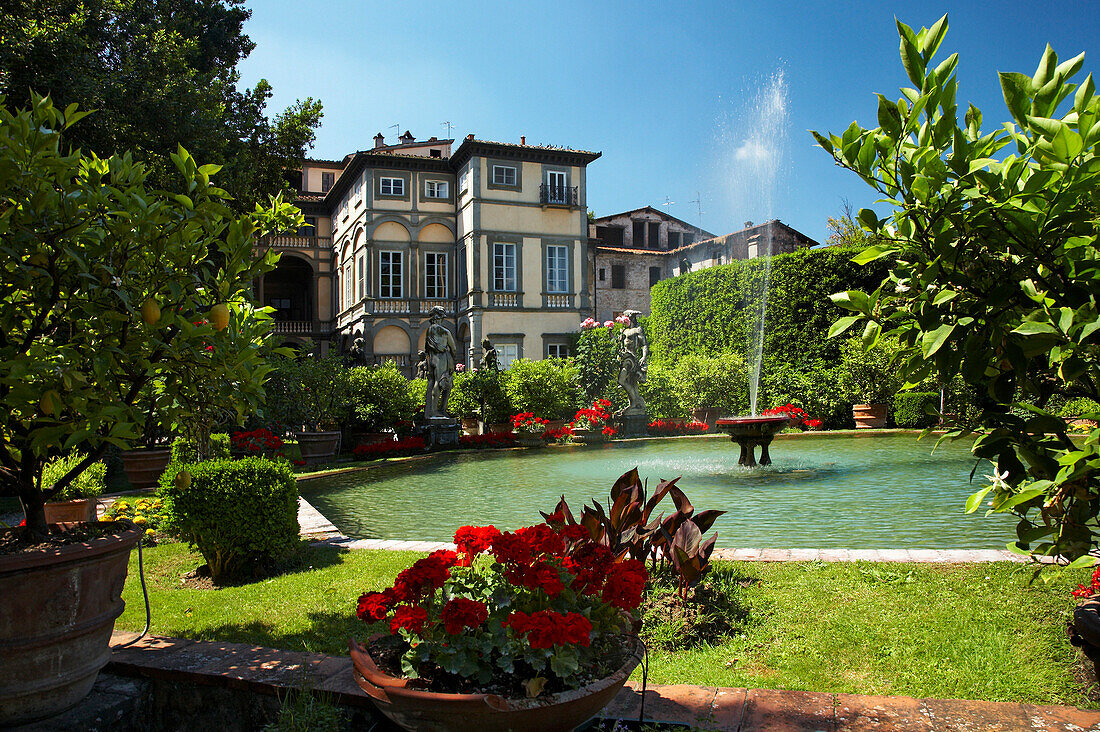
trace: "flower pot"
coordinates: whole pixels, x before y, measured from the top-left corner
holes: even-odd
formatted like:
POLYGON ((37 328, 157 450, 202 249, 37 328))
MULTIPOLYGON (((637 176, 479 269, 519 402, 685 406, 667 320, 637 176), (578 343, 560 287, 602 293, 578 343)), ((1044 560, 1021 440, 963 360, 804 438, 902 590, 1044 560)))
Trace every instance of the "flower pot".
POLYGON ((45 515, 47 523, 80 522, 95 521, 97 517, 97 501, 93 498, 84 498, 69 501, 51 502, 45 504, 45 515))
POLYGON ((295 435, 298 442, 301 458, 308 464, 321 462, 335 458, 340 448, 342 433, 338 431, 328 431, 326 432, 300 432, 295 435))
POLYGON ((516 437, 517 444, 523 447, 535 448, 544 446, 546 443, 541 434, 527 434, 519 433, 516 437))
POLYGON ((171 448, 144 448, 124 451, 120 453, 124 469, 131 486, 136 489, 142 489, 156 486, 161 475, 171 460, 171 448))
POLYGON ((488 423, 484 425, 484 434, 495 433, 510 433, 513 429, 512 423, 510 422, 488 423))
POLYGON ((642 658, 642 644, 635 638, 631 638, 631 655, 619 669, 610 675, 577 689, 531 699, 506 698, 493 694, 461 694, 441 693, 405 688, 409 680, 391 676, 379 669, 364 646, 351 639, 349 643, 356 681, 383 714, 403 728, 409 730, 432 730, 444 732, 475 729, 481 732, 513 731, 518 732, 552 732, 572 730, 593 717, 613 699, 642 658))
POLYGON ((604 434, 602 430, 587 430, 575 428, 572 431, 572 437, 573 441, 584 445, 597 445, 607 443, 610 439, 608 435, 604 434))
POLYGON ((707 407, 703 408, 696 408, 692 410, 692 416, 695 421, 705 423, 712 429, 715 427, 716 420, 720 417, 723 410, 712 407, 707 407))
POLYGON ((466 435, 474 435, 479 434, 480 428, 480 419, 476 418, 463 418, 461 421, 462 432, 466 435))
POLYGON ((1083 653, 1093 664, 1096 677, 1100 680, 1100 597, 1092 597, 1084 600, 1077 605, 1073 612, 1072 619, 1068 629, 1071 643, 1081 648, 1083 653))
POLYGON ((857 429, 876 429, 885 427, 886 423, 888 406, 885 404, 857 404, 852 407, 853 418, 857 429))
POLYGON ((126 576, 130 551, 141 535, 140 530, 127 523, 118 522, 125 530, 120 534, 42 551, 0 555, 0 727, 46 718, 75 705, 89 693, 101 668, 110 658, 109 642, 115 621, 125 607, 120 595, 126 576))

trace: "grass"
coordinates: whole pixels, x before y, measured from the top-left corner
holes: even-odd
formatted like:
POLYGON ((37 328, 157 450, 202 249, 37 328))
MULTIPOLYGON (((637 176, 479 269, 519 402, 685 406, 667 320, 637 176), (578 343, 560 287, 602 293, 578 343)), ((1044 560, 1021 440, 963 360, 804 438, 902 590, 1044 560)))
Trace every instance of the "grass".
MULTIPOLYGON (((734 594, 732 601, 742 608, 731 632, 678 651, 653 650, 650 655, 651 682, 1059 704, 1094 707, 1075 677, 1079 653, 1066 641, 1065 626, 1074 603, 1069 591, 1086 573, 1068 574, 1049 583, 1028 583, 1030 571, 1008 563, 960 565, 792 562, 788 563, 719 563, 716 578, 734 594)), ((285 573, 262 581, 217 589, 194 589, 183 585, 181 577, 203 562, 184 545, 173 542, 145 550, 155 634, 253 644, 342 655, 350 636, 362 637, 366 629, 353 615, 355 599, 365 590, 386 588, 396 574, 420 556, 409 552, 307 548, 285 573)), ((134 552, 124 594, 128 608, 117 624, 120 629, 140 630, 145 620, 134 552)))

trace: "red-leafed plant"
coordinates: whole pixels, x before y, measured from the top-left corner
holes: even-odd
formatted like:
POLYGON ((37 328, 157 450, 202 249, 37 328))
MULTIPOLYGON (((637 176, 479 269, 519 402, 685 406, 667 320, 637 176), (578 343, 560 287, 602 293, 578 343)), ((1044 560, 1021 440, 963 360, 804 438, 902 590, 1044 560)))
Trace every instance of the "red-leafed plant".
POLYGON ((629 630, 633 622, 628 613, 639 607, 648 577, 643 561, 613 556, 608 547, 593 540, 583 527, 541 524, 503 533, 492 526, 460 528, 453 537, 458 551, 435 551, 399 574, 392 586, 381 592, 367 592, 358 599, 357 617, 368 623, 383 623, 400 653, 400 668, 409 679, 443 674, 484 684, 502 673, 510 675, 533 697, 551 678, 568 688, 579 684, 612 648, 621 647, 620 634, 629 630))
POLYGON ((614 557, 629 557, 641 561, 668 561, 678 573, 678 594, 683 600, 689 588, 695 586, 710 569, 709 560, 716 542, 717 534, 704 541, 702 536, 725 511, 709 510, 696 513, 693 505, 676 483, 678 479, 660 482, 651 497, 647 498, 646 487, 635 468, 621 476, 611 488, 607 510, 597 500, 590 506, 584 506, 579 520, 575 518, 563 496, 552 513, 543 515, 549 525, 562 530, 575 525, 583 527, 594 541, 609 548, 614 557), (652 519, 653 511, 667 495, 671 498, 676 510, 666 517, 663 513, 652 519))

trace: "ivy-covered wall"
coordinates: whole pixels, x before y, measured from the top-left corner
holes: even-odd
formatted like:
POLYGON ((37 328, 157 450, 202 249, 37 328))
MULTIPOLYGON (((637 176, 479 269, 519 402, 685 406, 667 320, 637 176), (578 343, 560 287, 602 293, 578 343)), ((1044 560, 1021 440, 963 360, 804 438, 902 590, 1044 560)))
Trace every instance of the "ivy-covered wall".
MULTIPOLYGON (((838 362, 841 339, 826 340, 831 323, 846 313, 828 299, 832 293, 853 289, 873 291, 887 274, 891 262, 884 259, 862 267, 849 260, 860 249, 833 247, 821 249, 807 249, 772 257, 765 327, 764 355, 796 370, 812 368, 815 361, 838 362)), ((652 312, 645 327, 655 361, 674 362, 687 355, 746 354, 757 316, 766 260, 757 258, 709 268, 658 282, 652 289, 652 312)))

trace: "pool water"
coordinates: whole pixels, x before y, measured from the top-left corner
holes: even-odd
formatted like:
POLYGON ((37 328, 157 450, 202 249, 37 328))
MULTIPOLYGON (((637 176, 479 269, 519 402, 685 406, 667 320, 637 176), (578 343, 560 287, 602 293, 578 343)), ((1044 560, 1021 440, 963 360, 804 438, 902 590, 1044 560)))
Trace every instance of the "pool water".
MULTIPOLYGON (((942 443, 933 454, 934 438, 917 439, 914 434, 821 436, 776 440, 772 445, 772 466, 752 469, 737 466, 738 448, 727 439, 708 437, 614 442, 606 446, 438 454, 418 460, 376 465, 367 470, 301 483, 302 495, 344 533, 355 538, 407 539, 449 541, 461 525, 495 525, 503 531, 542 521, 538 510, 551 511, 563 493, 576 515, 584 502, 595 499, 606 505, 608 490, 618 476, 636 466, 652 490, 659 480, 682 476, 678 484, 697 508, 728 511, 715 522, 720 547, 999 549, 1015 537, 1012 517, 964 513, 965 499, 984 482, 992 467, 979 464, 973 485, 968 478, 975 464, 967 443, 942 443)), ((672 510, 670 498, 661 507, 672 510)))

